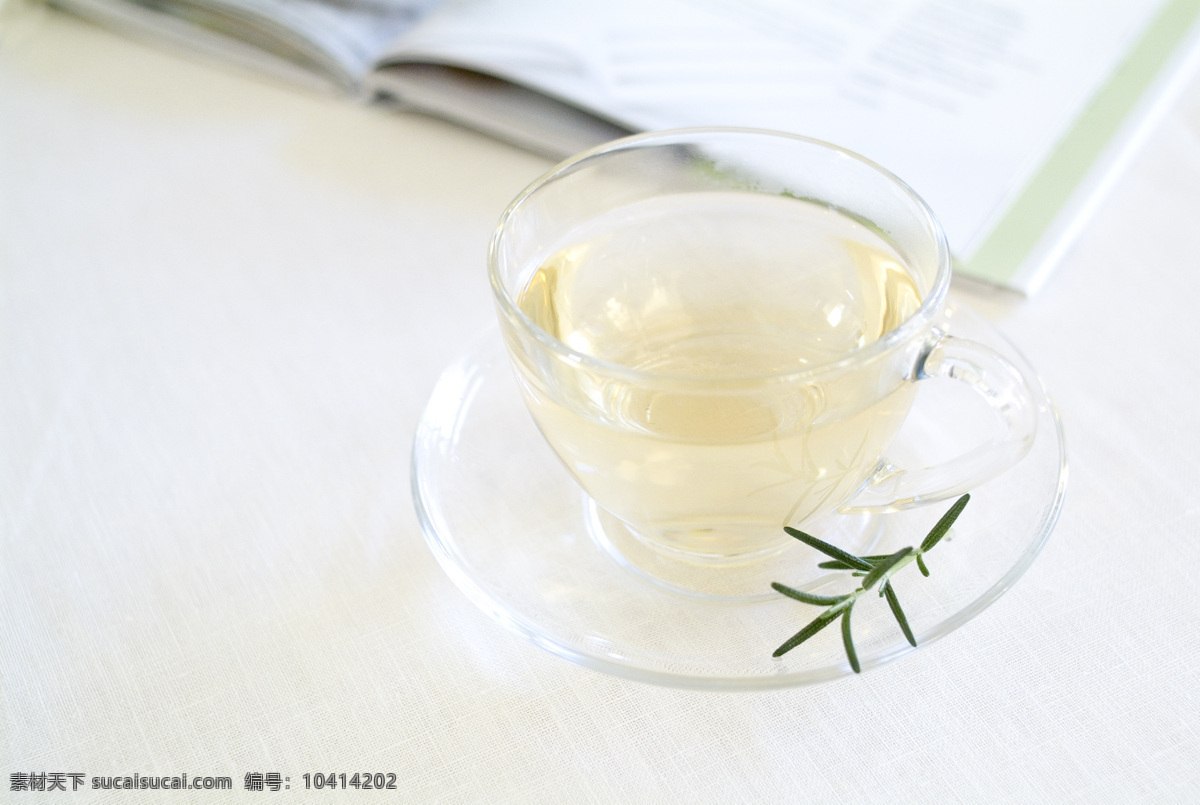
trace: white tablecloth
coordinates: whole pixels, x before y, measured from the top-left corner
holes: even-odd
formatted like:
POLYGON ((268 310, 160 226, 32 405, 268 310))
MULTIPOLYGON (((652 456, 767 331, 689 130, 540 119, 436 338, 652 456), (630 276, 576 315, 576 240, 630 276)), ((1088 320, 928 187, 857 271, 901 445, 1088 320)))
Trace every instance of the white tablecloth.
POLYGON ((422 538, 408 488, 412 432, 438 374, 492 315, 482 255, 503 205, 549 163, 448 124, 305 94, 146 47, 35 7, 0 22, 0 780, 1 800, 139 802, 301 801, 526 802, 1200 802, 1200 433, 1196 412, 1200 381, 1200 82, 1193 86, 1125 175, 1048 285, 1029 301, 965 287, 958 292, 1018 344, 1044 377, 1065 419, 1071 475, 1062 520, 1033 568, 991 608, 947 638, 885 667, 826 685, 765 693, 717 694, 648 686, 577 667, 524 642, 474 607, 439 568, 422 538), (231 776, 235 791, 91 791, 92 776, 231 776), (304 773, 394 772, 398 791, 302 791, 304 773), (15 792, 14 774, 85 774, 78 792, 15 792), (291 792, 245 791, 246 773, 281 774, 291 792))

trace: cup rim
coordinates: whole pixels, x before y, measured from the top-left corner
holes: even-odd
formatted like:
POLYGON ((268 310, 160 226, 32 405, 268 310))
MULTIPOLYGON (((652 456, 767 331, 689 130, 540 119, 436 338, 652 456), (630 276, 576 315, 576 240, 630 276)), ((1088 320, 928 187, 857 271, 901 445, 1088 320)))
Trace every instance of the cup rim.
POLYGON ((889 170, 856 152, 824 140, 787 132, 747 127, 688 127, 645 132, 609 141, 570 157, 556 165, 529 184, 509 203, 501 215, 489 241, 487 260, 490 284, 501 313, 554 355, 573 364, 604 375, 633 382, 707 387, 770 383, 790 383, 834 373, 863 364, 907 342, 930 323, 945 300, 951 280, 952 259, 944 229, 926 201, 906 182, 889 170), (684 143, 713 135, 744 135, 791 140, 842 154, 869 168, 898 187, 912 203, 934 237, 937 256, 936 272, 929 290, 918 309, 902 323, 871 343, 853 350, 833 361, 804 369, 723 377, 679 375, 643 370, 576 350, 544 330, 522 311, 504 285, 499 269, 499 251, 509 223, 538 190, 586 161, 608 153, 656 143, 684 143))

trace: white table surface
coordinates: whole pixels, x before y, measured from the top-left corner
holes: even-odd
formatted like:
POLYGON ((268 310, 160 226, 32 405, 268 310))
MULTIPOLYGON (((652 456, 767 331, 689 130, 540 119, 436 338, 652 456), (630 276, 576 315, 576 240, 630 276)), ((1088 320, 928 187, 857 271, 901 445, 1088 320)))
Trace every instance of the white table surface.
POLYGON ((493 314, 484 277, 484 245, 504 204, 549 163, 441 122, 313 96, 130 42, 46 10, 24 8, 0 18, 0 766, 0 800, 74 802, 368 801, 457 802, 1200 802, 1200 359, 1200 82, 1192 86, 1115 189, 1050 282, 1029 301, 963 287, 957 292, 1019 345, 1044 377, 1063 414, 1071 477, 1060 523, 1032 569, 999 602, 949 637, 881 669, 820 686, 764 693, 705 693, 644 685, 570 665, 502 629, 454 587, 423 542, 408 488, 412 431, 438 374, 493 314), (13 793, 12 773, 51 773, 228 775, 234 791, 13 793), (301 792, 303 773, 393 771, 399 791, 301 792), (288 775, 291 794, 243 791, 245 773, 288 775))

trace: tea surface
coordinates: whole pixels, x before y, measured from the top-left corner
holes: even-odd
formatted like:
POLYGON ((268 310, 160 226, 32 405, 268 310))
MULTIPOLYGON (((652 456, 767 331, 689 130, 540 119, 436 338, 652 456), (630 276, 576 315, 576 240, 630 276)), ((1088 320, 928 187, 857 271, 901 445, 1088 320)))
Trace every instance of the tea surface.
POLYGON ((884 240, 862 224, 827 208, 793 199, 742 193, 691 193, 626 207, 593 223, 535 269, 517 303, 542 329, 581 353, 652 374, 648 381, 635 383, 579 368, 560 371, 553 395, 525 383, 531 410, 551 444, 596 500, 623 520, 652 524, 658 539, 687 552, 748 555, 778 541, 782 525, 798 523, 829 500, 844 500, 869 476, 908 410, 912 390, 869 369, 823 381, 778 381, 778 377, 834 362, 882 337, 918 310, 922 298, 902 259, 884 240))

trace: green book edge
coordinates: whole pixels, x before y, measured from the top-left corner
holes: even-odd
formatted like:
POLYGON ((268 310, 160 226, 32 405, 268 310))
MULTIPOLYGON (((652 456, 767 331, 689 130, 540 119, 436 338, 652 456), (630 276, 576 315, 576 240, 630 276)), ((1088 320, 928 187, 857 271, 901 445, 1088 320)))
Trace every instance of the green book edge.
POLYGON ((1140 39, 1085 108, 1008 210, 968 260, 956 264, 956 269, 964 275, 1000 285, 1009 284, 1067 202, 1125 122, 1135 106, 1189 33, 1200 12, 1200 0, 1172 0, 1161 10, 1140 39))

